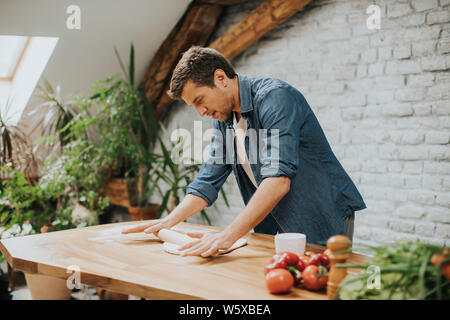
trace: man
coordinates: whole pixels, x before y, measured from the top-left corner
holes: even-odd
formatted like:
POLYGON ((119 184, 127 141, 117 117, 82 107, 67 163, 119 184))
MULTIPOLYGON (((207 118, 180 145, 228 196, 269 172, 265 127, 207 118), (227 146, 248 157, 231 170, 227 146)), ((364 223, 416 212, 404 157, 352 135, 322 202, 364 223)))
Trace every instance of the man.
POLYGON ((184 53, 174 71, 168 93, 174 99, 181 98, 189 105, 194 107, 201 117, 208 116, 214 118, 213 125, 215 132, 211 144, 210 159, 203 164, 196 179, 188 186, 186 198, 165 218, 150 222, 146 225, 128 229, 123 233, 138 232, 156 233, 162 228, 169 228, 199 212, 216 201, 219 190, 233 170, 246 207, 224 231, 200 235, 190 243, 180 248, 184 255, 199 255, 206 257, 228 247, 250 231, 272 234, 279 232, 298 232, 306 234, 308 243, 323 244, 331 236, 344 233, 352 239, 354 212, 366 207, 359 192, 333 153, 316 117, 302 94, 287 83, 277 79, 267 78, 259 79, 236 73, 228 60, 212 48, 193 47, 184 53), (259 134, 248 135, 251 131, 259 134))

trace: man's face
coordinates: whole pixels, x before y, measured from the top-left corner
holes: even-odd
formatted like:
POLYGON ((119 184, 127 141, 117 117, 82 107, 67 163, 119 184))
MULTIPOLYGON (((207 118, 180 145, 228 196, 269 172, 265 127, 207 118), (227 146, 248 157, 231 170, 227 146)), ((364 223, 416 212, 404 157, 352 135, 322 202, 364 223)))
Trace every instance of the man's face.
POLYGON ((182 98, 188 105, 193 106, 201 117, 205 116, 209 116, 220 121, 224 121, 228 119, 231 114, 234 107, 234 103, 230 91, 228 90, 229 86, 224 86, 221 80, 215 82, 215 86, 211 88, 206 86, 197 86, 192 80, 188 80, 184 86, 182 93, 182 98))

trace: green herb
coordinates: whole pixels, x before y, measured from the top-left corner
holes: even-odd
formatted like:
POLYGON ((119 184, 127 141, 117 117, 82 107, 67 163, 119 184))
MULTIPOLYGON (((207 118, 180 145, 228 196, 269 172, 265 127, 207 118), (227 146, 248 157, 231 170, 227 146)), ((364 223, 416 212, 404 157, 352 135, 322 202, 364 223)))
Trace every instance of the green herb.
POLYGON ((444 248, 419 241, 420 240, 412 241, 403 239, 394 243, 370 248, 374 253, 373 258, 364 265, 360 265, 340 264, 335 266, 339 268, 358 268, 362 269, 359 275, 348 275, 340 285, 337 295, 342 299, 380 299, 384 300, 391 299, 395 300, 402 299, 450 299, 450 284, 440 271, 440 267, 431 265, 430 259, 433 254, 440 253, 444 250, 444 248), (378 275, 368 271, 370 266, 375 266, 379 272, 381 288, 375 288, 368 283, 378 275))

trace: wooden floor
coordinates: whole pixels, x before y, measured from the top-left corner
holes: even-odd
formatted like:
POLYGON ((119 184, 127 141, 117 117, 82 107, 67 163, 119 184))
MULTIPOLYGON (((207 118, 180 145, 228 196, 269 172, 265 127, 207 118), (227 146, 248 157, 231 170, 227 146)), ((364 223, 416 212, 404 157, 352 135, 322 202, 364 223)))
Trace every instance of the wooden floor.
MULTIPOLYGON (((19 237, 0 240, 0 248, 11 267, 25 272, 42 274, 67 279, 72 273, 67 269, 72 266, 80 269, 81 283, 114 291, 150 299, 217 299, 221 300, 234 299, 326 299, 325 292, 316 292, 295 288, 290 293, 279 295, 270 295, 265 286, 263 268, 275 252, 273 240, 273 236, 263 234, 251 233, 247 235, 248 245, 225 255, 212 258, 190 257, 182 257, 167 253, 163 250, 161 241, 155 238, 143 241, 131 240, 92 240, 115 232, 119 235, 121 229, 138 223, 134 222, 126 222, 19 237)), ((183 223, 176 228, 183 231, 213 231, 221 228, 183 223)), ((360 263, 366 260, 367 256, 352 254, 348 263, 360 263)), ((325 248, 315 245, 307 245, 307 250, 321 251, 325 248)))

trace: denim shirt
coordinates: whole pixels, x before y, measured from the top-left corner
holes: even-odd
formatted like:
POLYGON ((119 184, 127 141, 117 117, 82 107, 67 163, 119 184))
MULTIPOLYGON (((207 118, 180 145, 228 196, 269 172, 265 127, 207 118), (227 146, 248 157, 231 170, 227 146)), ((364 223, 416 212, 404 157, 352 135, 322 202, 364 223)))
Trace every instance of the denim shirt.
MULTIPOLYGON (((278 232, 298 232, 306 234, 308 243, 324 244, 331 235, 344 234, 344 219, 352 213, 367 207, 353 182, 335 156, 316 117, 303 95, 296 89, 282 80, 270 78, 256 78, 238 74, 239 91, 242 117, 247 120, 247 134, 245 138, 245 147, 255 179, 259 186, 266 177, 287 176, 291 181, 290 190, 280 201, 271 212, 254 230, 261 233, 274 234, 278 232), (256 134, 250 139, 252 130, 256 134)), ((197 177, 187 188, 187 193, 192 193, 206 200, 209 206, 216 200, 221 187, 231 172, 235 175, 244 203, 247 204, 256 190, 240 164, 236 160, 232 120, 231 116, 225 122, 214 120, 213 124, 214 132, 211 141, 209 158, 203 163, 197 177)))

